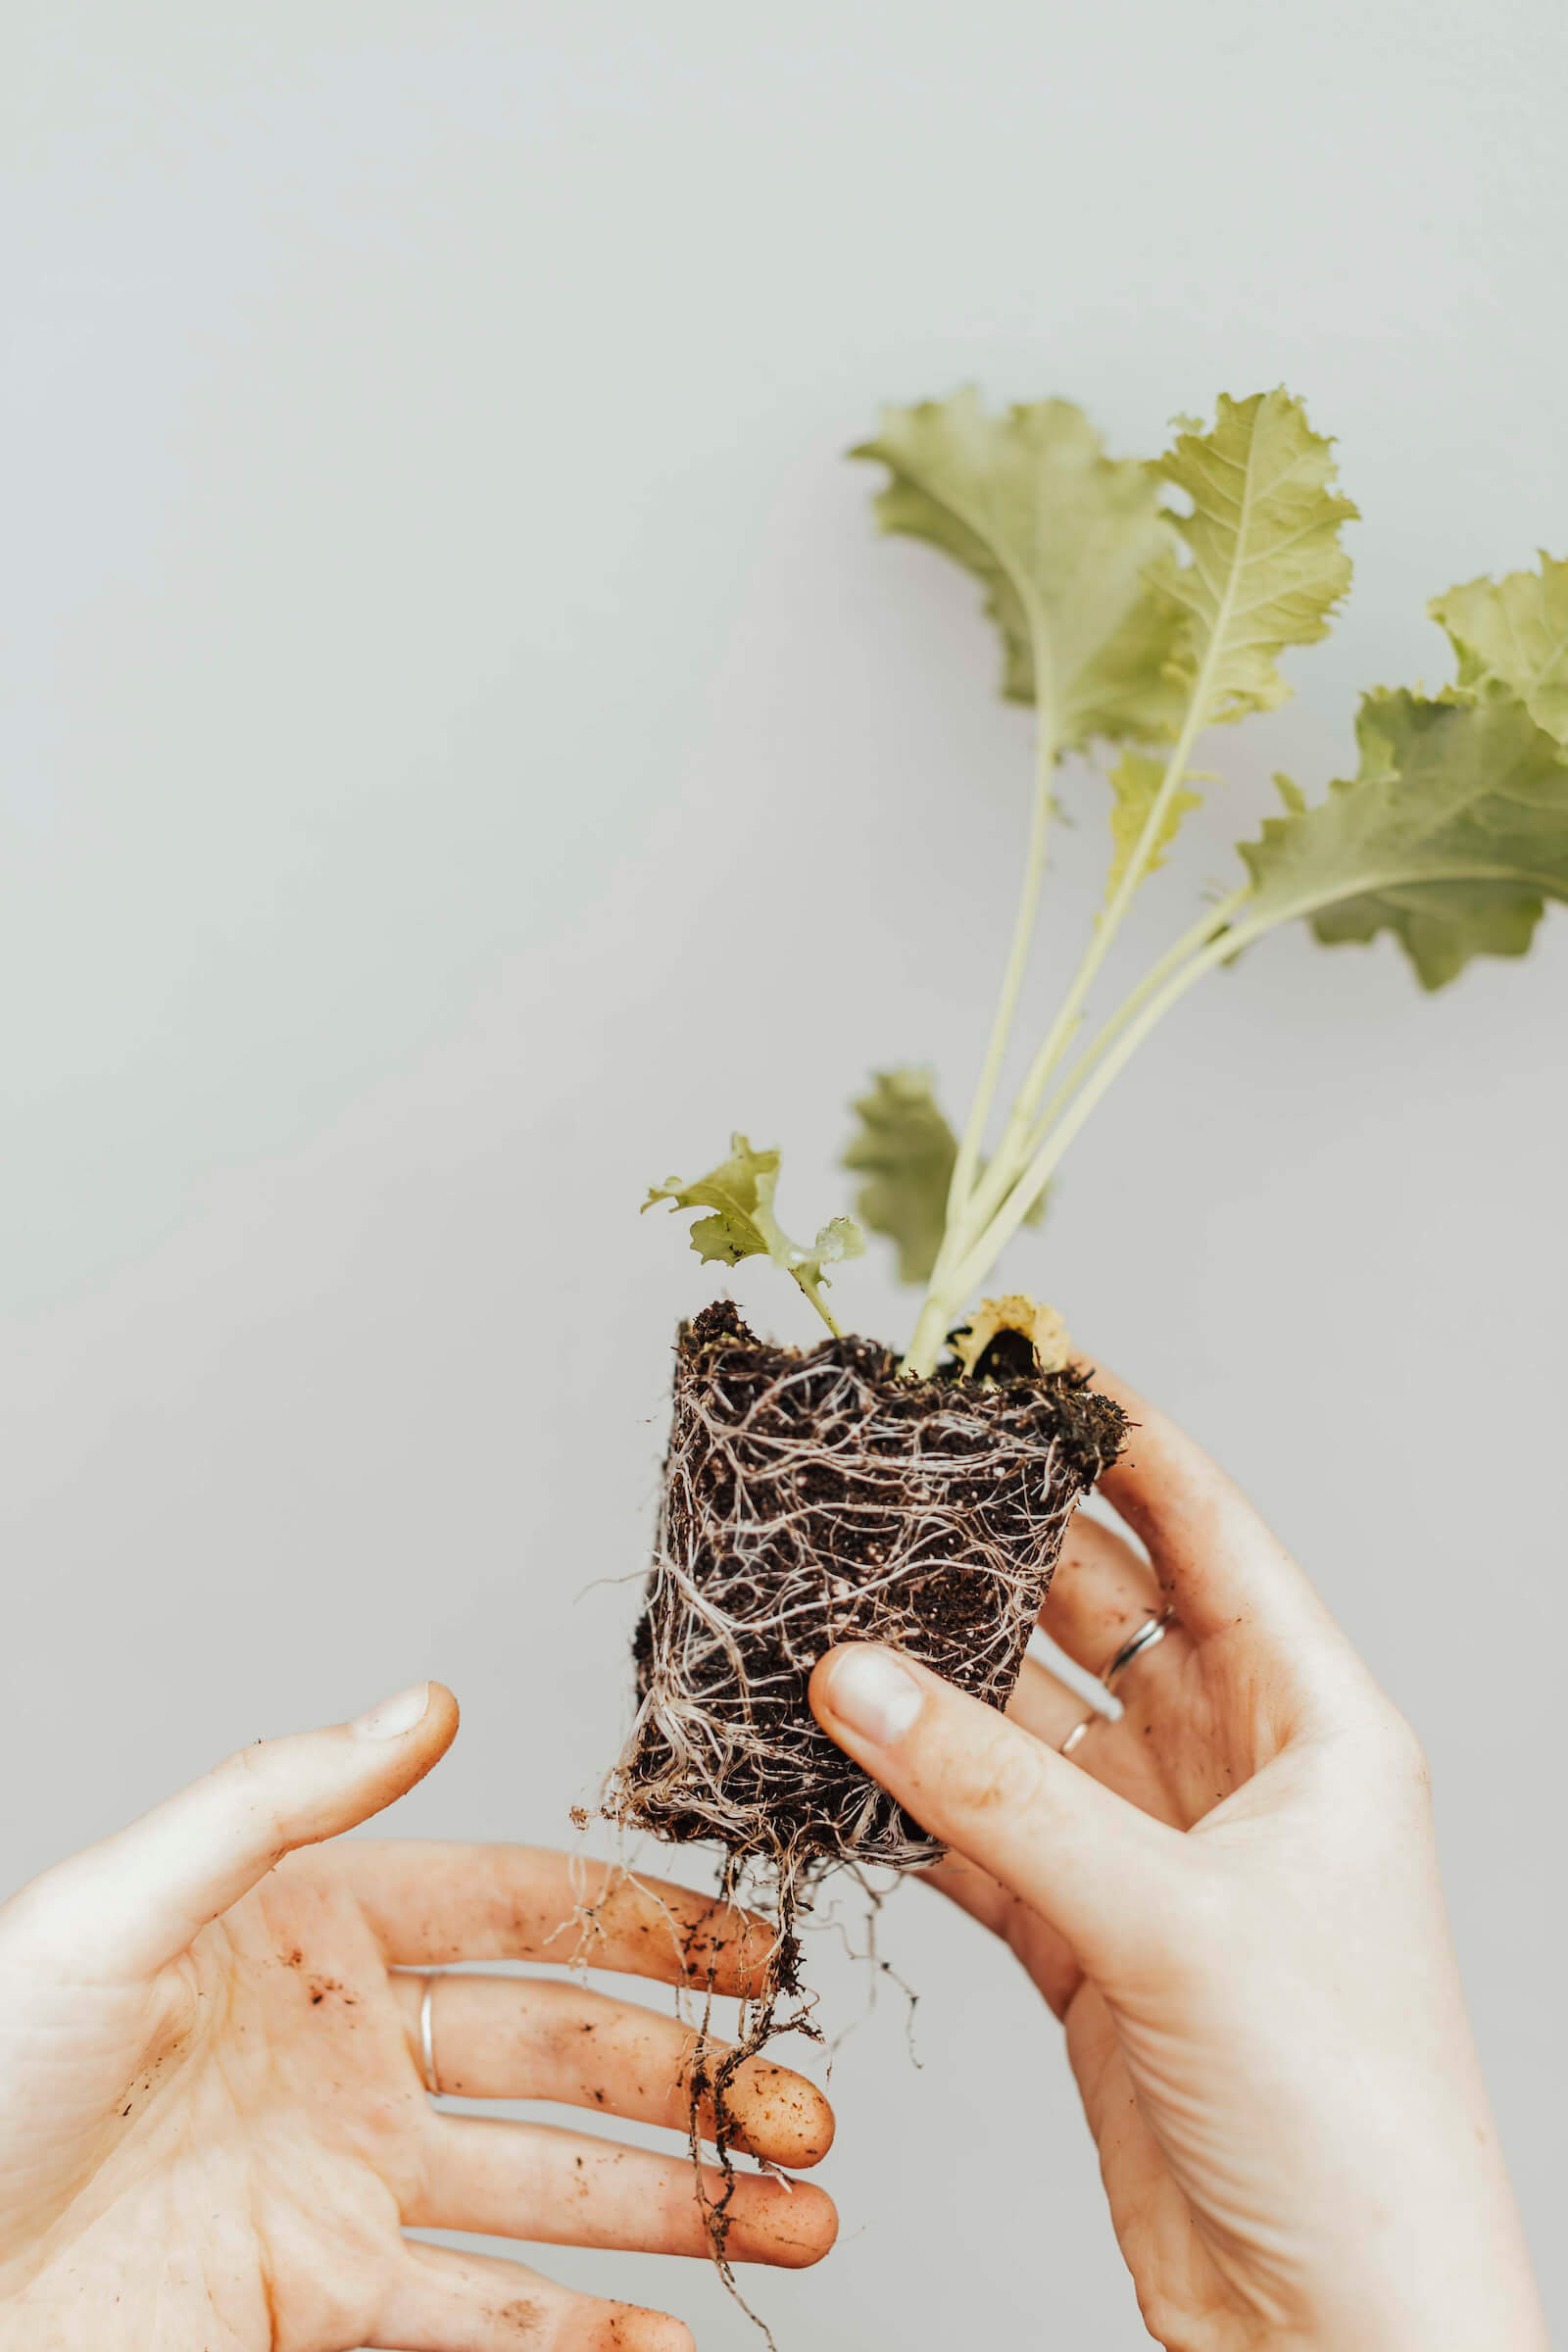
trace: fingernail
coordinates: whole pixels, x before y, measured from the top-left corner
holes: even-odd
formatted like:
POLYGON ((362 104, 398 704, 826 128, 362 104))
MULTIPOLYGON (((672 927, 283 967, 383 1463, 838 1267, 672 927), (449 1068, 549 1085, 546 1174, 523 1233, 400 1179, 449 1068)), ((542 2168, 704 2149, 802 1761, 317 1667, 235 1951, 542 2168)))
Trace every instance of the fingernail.
POLYGON ((387 1740, 406 1734, 421 1721, 429 1705, 430 1686, 428 1680, 381 1702, 352 1721, 349 1728, 360 1737, 374 1740, 387 1740))
POLYGON ((893 1656, 881 1648, 858 1647, 847 1651, 835 1664, 829 1682, 830 1706, 846 1726, 877 1745, 896 1742, 911 1728, 922 1709, 923 1695, 919 1685, 893 1656))

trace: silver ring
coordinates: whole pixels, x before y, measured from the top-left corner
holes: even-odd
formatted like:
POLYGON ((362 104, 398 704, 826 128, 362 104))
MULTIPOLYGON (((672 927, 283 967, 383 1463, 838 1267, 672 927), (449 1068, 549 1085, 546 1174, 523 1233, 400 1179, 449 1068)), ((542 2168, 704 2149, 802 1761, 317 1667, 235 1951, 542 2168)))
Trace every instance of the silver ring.
POLYGON ((1107 1690, 1111 1689, 1116 1678, 1140 1655, 1162 1640, 1168 1628, 1174 1621, 1174 1610, 1168 1606, 1161 1614, 1148 1619, 1125 1640, 1102 1672, 1100 1680, 1107 1690))
POLYGON ((1071 1757, 1088 1732, 1102 1719, 1097 1712, 1087 1716, 1072 1727, 1060 1743, 1059 1752, 1063 1757, 1071 1757))
POLYGON ((440 2095, 433 2041, 433 1995, 437 1977, 428 1974, 424 1977, 418 2021, 418 2037, 425 2088, 432 2095, 440 2095))

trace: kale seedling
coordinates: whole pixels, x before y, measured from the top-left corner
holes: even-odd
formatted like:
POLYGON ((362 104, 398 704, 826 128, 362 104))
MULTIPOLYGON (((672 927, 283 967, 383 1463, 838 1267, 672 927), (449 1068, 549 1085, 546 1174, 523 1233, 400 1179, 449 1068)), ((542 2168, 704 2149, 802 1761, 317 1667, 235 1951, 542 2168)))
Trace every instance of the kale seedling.
MULTIPOLYGON (((1357 511, 1338 490, 1332 448, 1283 389, 1219 403, 1212 428, 1181 418, 1170 451, 1151 463, 1111 459, 1078 408, 1054 399, 989 415, 975 393, 885 412, 877 435, 852 454, 887 468, 875 509, 883 529, 922 539, 975 575, 1003 646, 1003 694, 1036 711, 1033 794, 1012 937, 967 1119, 956 1137, 919 1070, 881 1073, 862 1101, 845 1164, 868 1176, 857 1202, 862 1223, 895 1242, 901 1276, 926 1286, 903 1369, 922 1378, 1021 1224, 1037 1215, 1061 1157, 1143 1041, 1197 982, 1281 924, 1301 919, 1329 946, 1394 933, 1428 990, 1446 986, 1474 956, 1523 954, 1549 899, 1568 899, 1568 562, 1456 587, 1431 605, 1457 658, 1454 680, 1435 694, 1375 688, 1359 706, 1357 769, 1313 799, 1279 777, 1282 810, 1238 847, 1247 879, 1197 917, 1094 1027, 1087 1014, 1129 907, 1212 778, 1196 764, 1204 739, 1289 698, 1279 657, 1323 638, 1351 578, 1340 532, 1357 511), (1036 927, 1062 761, 1106 754, 1110 846, 1104 893, 1077 970, 1008 1103, 998 1100, 1036 927)), ((839 1217, 808 1251, 781 1257, 836 1331, 821 1293, 823 1265, 858 1249, 858 1228, 839 1217)), ((781 1254, 775 1244, 720 1212, 692 1231, 703 1255, 781 1254)), ((650 1196, 705 1203, 737 1162, 695 1185, 650 1196)))

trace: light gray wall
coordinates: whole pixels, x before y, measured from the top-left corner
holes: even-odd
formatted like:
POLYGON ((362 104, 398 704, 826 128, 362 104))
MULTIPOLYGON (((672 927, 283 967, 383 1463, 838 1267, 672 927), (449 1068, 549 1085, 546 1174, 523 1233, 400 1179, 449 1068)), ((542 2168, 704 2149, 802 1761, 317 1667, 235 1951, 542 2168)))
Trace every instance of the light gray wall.
MULTIPOLYGON (((404 1813, 423 1833, 559 1838, 619 1740, 636 1576, 644 1557, 671 1320, 706 1293, 676 1227, 636 1221, 641 1186, 718 1149, 733 1123, 787 1146, 785 1206, 807 1222, 841 1206, 842 1102, 871 1061, 930 1057, 958 1093, 989 1004, 1021 819, 1026 746, 963 581, 867 528, 867 478, 838 462, 877 406, 978 378, 995 397, 1077 396, 1127 450, 1157 446, 1168 415, 1285 379, 1341 439, 1359 586, 1333 645, 1294 663, 1299 699, 1222 753, 1239 788, 1204 817, 1150 919, 1174 920, 1255 813, 1272 764, 1316 787, 1346 759, 1354 690, 1444 670, 1423 601, 1451 580, 1568 550, 1562 15, 1552 0, 1330 0, 919 5, 280 0, 263 10, 29 0, 8 31, 10 708, 0 924, 5 1252, 4 1878, 12 1883, 254 1736, 334 1717, 428 1669, 465 1701, 460 1746, 404 1813)), ((1071 1160, 1047 1236, 1018 1247, 1012 1269, 1221 1452, 1284 1529, 1431 1748, 1456 1924, 1487 2064, 1555 2312, 1566 2323, 1560 1891, 1566 919, 1524 965, 1492 964, 1427 1003, 1395 956, 1276 941, 1187 1006, 1071 1160)), ((814 2278, 758 2283, 787 2347, 1141 2341, 1054 2033, 1004 1957, 915 1889, 883 1915, 883 1949, 921 1993, 919 2074, 887 1997, 837 2060, 845 2243, 814 2278)), ((555 2272, 683 2307, 709 2352, 755 2341, 700 2267, 549 2255, 555 2272)), ((1104 847, 1087 778, 1059 857, 1062 968, 1104 847)), ((843 1279, 852 1317, 897 1336, 906 1310, 877 1264, 843 1279)), ((827 2023, 858 2014, 864 1982, 821 1948, 827 2023)), ((805 1336, 787 1298, 742 1284, 784 1333, 805 1336)))

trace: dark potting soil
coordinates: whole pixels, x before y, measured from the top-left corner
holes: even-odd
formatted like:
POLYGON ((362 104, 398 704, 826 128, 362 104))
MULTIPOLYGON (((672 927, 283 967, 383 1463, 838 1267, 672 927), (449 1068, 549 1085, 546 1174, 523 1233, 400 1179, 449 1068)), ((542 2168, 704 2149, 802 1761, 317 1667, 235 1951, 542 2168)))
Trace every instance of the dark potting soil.
POLYGON ((796 1883, 835 1861, 916 1866, 941 1849, 817 1728, 805 1694, 812 1665, 831 1645, 854 1639, 889 1642, 997 1708, 1009 1696, 1073 1507, 1122 1446, 1123 1413, 1071 1369, 1040 1375, 1028 1345, 1002 1333, 971 1380, 950 1365, 928 1380, 903 1380, 891 1349, 861 1338, 830 1339, 807 1353, 760 1342, 730 1302, 715 1302, 678 1332, 673 1417, 655 1561, 634 1645, 641 1712, 614 1780, 613 1815, 669 1840, 717 1839, 734 1858, 766 1862, 796 1883))

